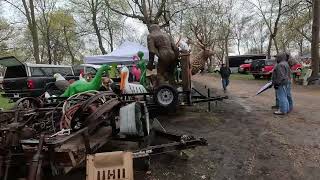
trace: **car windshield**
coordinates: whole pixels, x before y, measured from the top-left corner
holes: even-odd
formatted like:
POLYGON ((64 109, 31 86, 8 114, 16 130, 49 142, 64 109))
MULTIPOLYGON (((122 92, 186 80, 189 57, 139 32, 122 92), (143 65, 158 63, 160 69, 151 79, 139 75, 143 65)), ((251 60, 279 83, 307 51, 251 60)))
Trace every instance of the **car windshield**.
POLYGON ((269 65, 274 65, 276 62, 273 60, 267 60, 266 63, 266 65, 271 66, 269 65))
POLYGON ((62 75, 63 76, 73 75, 71 67, 32 67, 30 68, 31 72, 31 75, 34 76, 38 76, 53 77, 54 74, 58 73, 62 75))

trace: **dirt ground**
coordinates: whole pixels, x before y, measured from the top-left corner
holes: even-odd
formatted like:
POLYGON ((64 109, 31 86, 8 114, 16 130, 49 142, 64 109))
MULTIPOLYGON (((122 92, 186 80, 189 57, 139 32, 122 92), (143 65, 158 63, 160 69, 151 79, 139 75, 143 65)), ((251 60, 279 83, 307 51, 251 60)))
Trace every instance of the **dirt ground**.
MULTIPOLYGON (((274 102, 274 92, 273 88, 258 96, 254 96, 255 92, 267 82, 265 81, 232 80, 227 93, 229 99, 214 105, 211 113, 206 112, 206 104, 198 105, 184 110, 174 117, 161 121, 169 131, 178 131, 200 137, 206 137, 210 146, 198 148, 188 153, 195 156, 186 161, 175 154, 159 156, 152 159, 151 174, 143 179, 182 179, 186 180, 201 179, 224 180, 285 180, 289 179, 296 180, 320 180, 320 174, 320 96, 320 87, 309 87, 293 86, 293 93, 295 104, 294 111, 288 115, 281 117, 273 115, 271 108, 274 102)), ((224 94, 221 90, 220 79, 208 74, 193 77, 195 86, 204 91, 204 86, 210 87, 215 94, 224 94)))
MULTIPOLYGON (((228 92, 229 99, 212 105, 212 112, 207 112, 207 103, 200 104, 182 109, 174 116, 160 117, 161 122, 168 131, 197 136, 206 138, 210 144, 206 147, 202 147, 186 152, 190 157, 187 161, 176 153, 157 156, 151 158, 151 171, 147 174, 143 172, 135 172, 135 179, 158 180, 170 180, 174 179, 189 180, 205 179, 216 180, 305 180, 320 180, 320 87, 309 87, 293 86, 293 93, 295 104, 293 112, 286 116, 281 117, 273 115, 271 108, 274 102, 274 92, 273 88, 258 96, 254 96, 255 92, 267 81, 245 80, 231 80, 228 92)), ((221 90, 220 79, 208 74, 193 76, 194 86, 205 92, 205 86, 212 88, 212 94, 224 94, 221 90)))

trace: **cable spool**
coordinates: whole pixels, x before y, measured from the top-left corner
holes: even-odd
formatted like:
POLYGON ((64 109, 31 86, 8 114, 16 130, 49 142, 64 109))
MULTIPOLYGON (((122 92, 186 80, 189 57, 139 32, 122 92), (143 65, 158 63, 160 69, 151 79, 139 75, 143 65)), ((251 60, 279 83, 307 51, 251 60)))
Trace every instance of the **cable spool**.
POLYGON ((145 106, 146 105, 136 102, 129 104, 121 108, 120 109, 120 133, 123 134, 131 136, 145 136, 149 134, 149 116, 147 111, 147 107, 146 109, 145 106))

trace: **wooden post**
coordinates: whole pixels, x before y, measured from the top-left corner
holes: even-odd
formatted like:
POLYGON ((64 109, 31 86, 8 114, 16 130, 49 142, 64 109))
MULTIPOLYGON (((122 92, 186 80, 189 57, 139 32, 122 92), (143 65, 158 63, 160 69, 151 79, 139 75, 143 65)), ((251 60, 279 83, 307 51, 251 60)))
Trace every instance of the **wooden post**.
POLYGON ((186 91, 190 91, 191 89, 191 80, 190 63, 190 54, 188 53, 181 53, 181 61, 182 77, 182 82, 183 90, 186 91))
POLYGON ((182 79, 182 83, 183 91, 186 92, 187 92, 187 101, 190 106, 191 104, 191 70, 190 65, 191 67, 190 60, 190 53, 188 52, 184 52, 180 54, 181 60, 182 79))

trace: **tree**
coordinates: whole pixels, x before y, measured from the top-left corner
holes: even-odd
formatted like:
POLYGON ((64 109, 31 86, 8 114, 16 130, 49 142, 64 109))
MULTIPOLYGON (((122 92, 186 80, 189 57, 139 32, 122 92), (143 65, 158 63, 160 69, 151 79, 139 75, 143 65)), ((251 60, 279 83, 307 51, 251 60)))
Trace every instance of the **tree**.
POLYGON ((319 32, 320 24, 320 4, 319 0, 313 0, 312 3, 313 6, 312 11, 313 15, 312 30, 312 42, 311 49, 312 67, 312 77, 317 77, 319 72, 319 63, 320 59, 319 54, 319 45, 320 39, 319 35, 320 31, 319 32))
POLYGON ((122 34, 121 32, 125 29, 124 22, 124 17, 114 12, 106 5, 104 0, 87 0, 83 1, 71 0, 71 7, 77 15, 79 20, 77 24, 78 28, 81 31, 79 32, 83 37, 87 37, 94 33, 100 50, 102 54, 106 54, 108 50, 113 51, 115 44, 117 40, 121 39, 122 34), (107 41, 108 47, 105 44, 107 41))
POLYGON ((181 1, 183 0, 140 0, 142 1, 134 0, 133 1, 127 0, 105 0, 107 6, 113 11, 119 14, 130 18, 137 19, 143 22, 149 28, 151 24, 158 24, 162 27, 166 27, 170 25, 170 22, 175 15, 182 11, 192 7, 189 7, 182 4, 188 4, 187 0, 181 1))
POLYGON ((55 9, 56 4, 56 0, 38 0, 37 3, 38 10, 40 15, 38 22, 40 31, 41 31, 43 39, 45 43, 47 52, 48 64, 52 64, 51 42, 51 20, 49 17, 51 14, 55 9))
POLYGON ((0 19, 0 44, 5 42, 6 41, 10 38, 12 37, 13 33, 13 29, 10 25, 10 24, 7 23, 7 21, 1 18, 0 19))
POLYGON ((6 55, 9 51, 10 50, 7 44, 7 40, 8 40, 14 35, 13 30, 13 29, 10 24, 8 24, 6 20, 1 18, 0 19, 0 56, 2 56, 6 55))
POLYGON ((34 0, 21 0, 22 4, 22 7, 20 7, 16 1, 4 0, 4 2, 6 2, 11 5, 17 9, 25 16, 27 20, 28 28, 30 32, 32 39, 33 51, 33 55, 36 63, 40 63, 39 50, 39 42, 37 25, 36 20, 35 9, 34 0))
POLYGON ((104 7, 105 8, 103 0, 85 0, 81 1, 75 0, 71 0, 72 5, 77 13, 84 19, 86 23, 90 22, 93 29, 98 42, 99 48, 102 54, 107 54, 107 52, 104 46, 103 41, 103 37, 101 32, 101 28, 99 26, 99 20, 102 19, 101 15, 103 11, 104 7))
POLYGON ((241 17, 235 25, 234 32, 237 45, 237 50, 239 55, 241 54, 240 50, 241 44, 242 38, 243 40, 243 35, 245 28, 245 27, 248 23, 252 17, 248 16, 249 17, 241 17))
POLYGON ((50 44, 51 50, 53 53, 53 58, 52 56, 53 62, 54 64, 58 64, 62 62, 68 55, 72 61, 68 61, 72 64, 75 64, 77 60, 75 52, 80 48, 81 44, 76 32, 76 23, 73 16, 67 11, 63 10, 59 10, 57 11, 52 11, 48 17, 51 23, 50 28, 50 34, 51 32, 50 40, 50 44))

